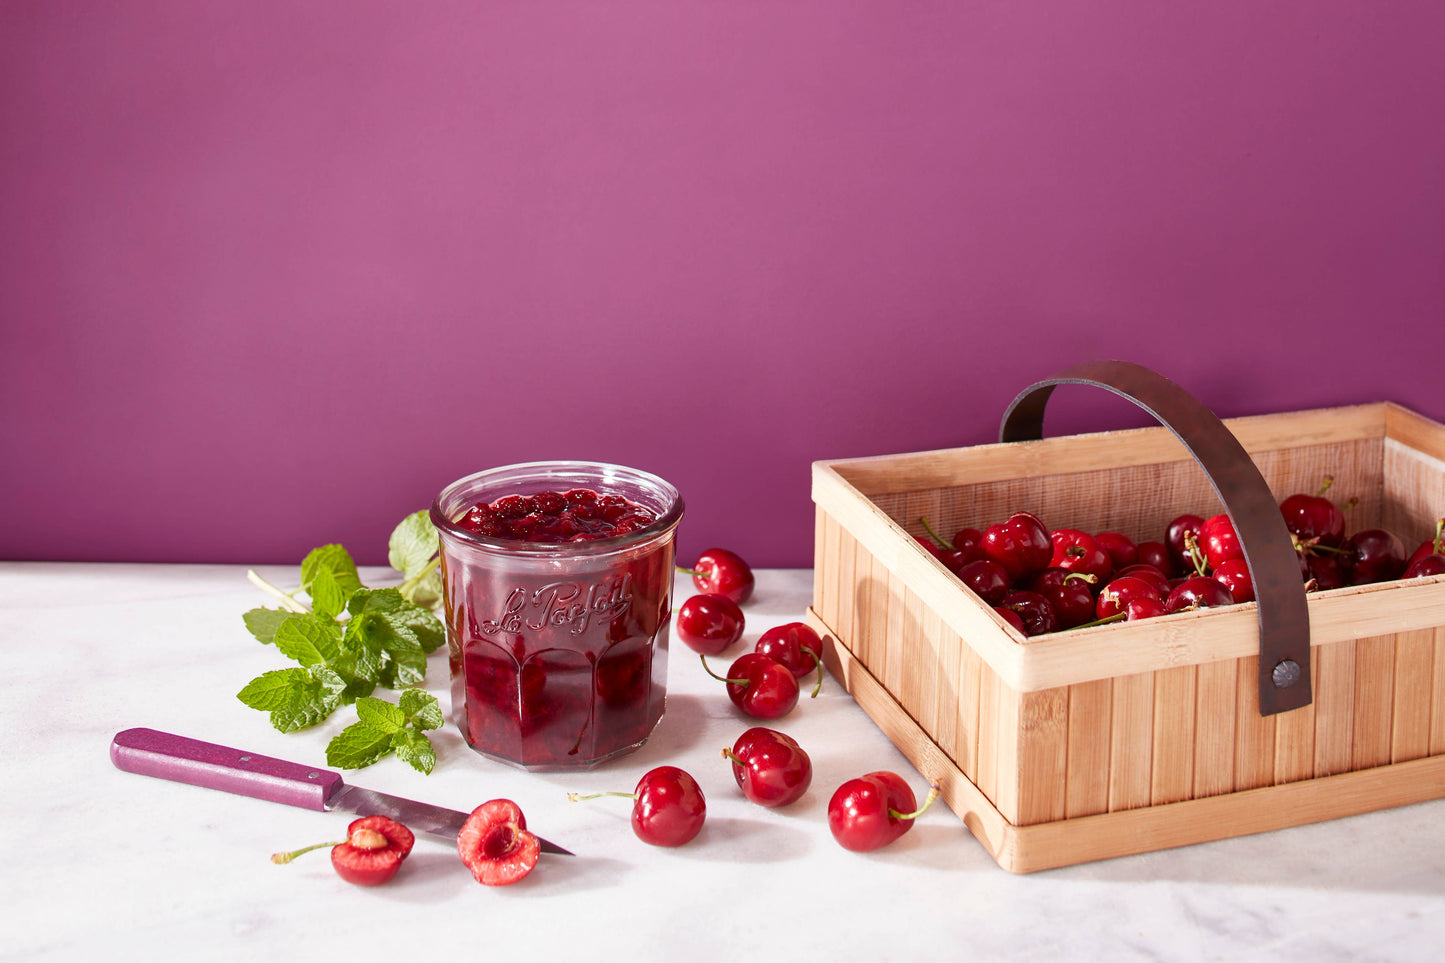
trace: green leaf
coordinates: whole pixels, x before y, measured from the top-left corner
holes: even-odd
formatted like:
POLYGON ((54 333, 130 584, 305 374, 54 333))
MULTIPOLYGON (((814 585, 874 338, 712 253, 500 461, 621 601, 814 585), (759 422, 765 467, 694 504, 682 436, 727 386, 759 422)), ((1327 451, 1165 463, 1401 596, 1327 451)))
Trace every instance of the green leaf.
POLYGON ((389 541, 389 565, 409 578, 423 570, 438 550, 439 544, 438 535, 427 510, 420 510, 404 518, 391 534, 389 541))
MULTIPOLYGON (((346 636, 352 638, 359 651, 379 653, 383 659, 395 666, 391 684, 405 686, 414 684, 423 680, 426 672, 426 653, 416 635, 407 625, 393 623, 389 617, 394 613, 366 611, 354 616, 347 625, 346 636)), ((378 665, 375 678, 380 681, 386 665, 378 665)))
POLYGON ((386 613, 387 620, 394 626, 405 628, 412 632, 425 653, 429 654, 439 648, 445 641, 445 628, 440 620, 430 612, 411 604, 407 604, 393 611, 386 613))
POLYGON ((271 609, 262 607, 250 610, 243 615, 243 619, 247 628, 256 639, 264 644, 273 644, 277 628, 293 614, 281 609, 271 609))
POLYGON ((329 620, 323 621, 312 614, 293 614, 281 623, 275 634, 275 644, 282 654, 304 666, 335 662, 340 654, 340 633, 336 623, 329 620))
POLYGON ((339 670, 354 679, 374 683, 379 681, 387 663, 387 655, 376 637, 377 633, 373 627, 376 623, 387 625, 380 615, 366 613, 355 617, 346 623, 341 642, 338 657, 332 661, 339 670))
POLYGON ((308 668, 292 668, 268 672, 253 680, 238 693, 238 699, 250 707, 269 712, 272 725, 281 732, 292 732, 315 725, 326 718, 340 705, 345 683, 335 672, 323 665, 315 665, 308 668))
POLYGON ((413 603, 425 609, 436 611, 441 608, 443 599, 443 591, 440 573, 434 570, 428 574, 403 594, 413 603))
POLYGON ((418 688, 407 688, 400 693, 399 708, 404 715, 408 725, 420 730, 440 729, 445 723, 442 711, 436 697, 418 688))
POLYGON ((423 774, 430 774, 437 762, 435 751, 427 737, 419 730, 412 728, 404 728, 391 736, 391 746, 399 758, 423 774))
POLYGON ((329 765, 347 769, 356 769, 371 765, 392 751, 392 734, 374 730, 361 721, 349 726, 331 740, 327 747, 327 761, 329 765))
POLYGON ((350 596, 347 603, 347 611, 354 616, 369 612, 388 612, 397 610, 408 604, 395 587, 380 589, 361 588, 350 596))
POLYGON ((329 544, 312 550, 303 561, 301 567, 301 588, 310 594, 318 572, 324 569, 332 575, 345 596, 349 596, 362 587, 354 561, 344 547, 338 544, 329 544))
POLYGON ((403 728, 407 720, 402 709, 382 699, 368 697, 357 700, 356 707, 359 721, 379 732, 394 733, 403 728))
POLYGON ((322 618, 333 619, 346 609, 347 598, 336 576, 329 568, 319 568, 310 585, 310 590, 313 612, 322 618))

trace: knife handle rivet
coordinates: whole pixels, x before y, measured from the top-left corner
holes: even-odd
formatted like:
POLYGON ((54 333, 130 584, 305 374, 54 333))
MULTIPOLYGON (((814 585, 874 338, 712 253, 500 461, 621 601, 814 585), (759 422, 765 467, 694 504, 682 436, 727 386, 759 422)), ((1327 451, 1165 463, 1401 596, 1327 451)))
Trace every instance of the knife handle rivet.
POLYGON ((239 762, 247 762, 251 761, 251 756, 247 755, 243 755, 239 757, 239 762))
POLYGON ((308 773, 307 778, 310 779, 315 779, 320 777, 320 773, 314 771, 308 773))

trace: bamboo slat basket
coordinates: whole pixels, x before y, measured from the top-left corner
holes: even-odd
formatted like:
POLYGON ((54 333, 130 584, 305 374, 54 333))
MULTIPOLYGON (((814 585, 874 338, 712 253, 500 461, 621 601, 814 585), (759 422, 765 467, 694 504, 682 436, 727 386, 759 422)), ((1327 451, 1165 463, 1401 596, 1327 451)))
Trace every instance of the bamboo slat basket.
POLYGON ((1445 796, 1445 575, 1305 593, 1276 501, 1334 476, 1333 492, 1359 499, 1346 513, 1348 531, 1381 526, 1398 534, 1412 552, 1445 510, 1445 427, 1390 402, 1220 421, 1175 385, 1134 364, 1100 361, 1026 388, 1006 414, 1003 437, 1035 438, 1052 385, 1076 383, 1108 388, 1154 413, 1165 427, 1093 433, 920 453, 816 462, 811 473, 816 514, 814 599, 807 618, 825 638, 827 666, 921 773, 941 781, 943 798, 1003 868, 1021 873, 1276 829, 1445 796), (1024 638, 914 541, 924 517, 940 532, 985 527, 1018 510, 1032 511, 1050 527, 1121 531, 1137 540, 1158 540, 1172 517, 1228 511, 1240 533, 1262 601, 1024 638), (1261 495, 1269 500, 1273 522, 1258 512, 1261 495), (1219 446, 1248 453, 1236 465, 1219 446), (1278 570, 1284 552, 1293 571, 1278 570))

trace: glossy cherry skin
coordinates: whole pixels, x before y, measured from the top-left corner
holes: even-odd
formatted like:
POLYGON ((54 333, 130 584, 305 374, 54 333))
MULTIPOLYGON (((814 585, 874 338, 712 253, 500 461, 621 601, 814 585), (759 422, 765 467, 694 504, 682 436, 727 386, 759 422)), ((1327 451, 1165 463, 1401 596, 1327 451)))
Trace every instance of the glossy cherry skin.
POLYGON ((1126 621, 1132 621, 1160 616, 1167 613, 1163 600, 1157 598, 1137 597, 1128 600, 1125 604, 1126 621))
POLYGON ((1049 567, 1034 577, 1029 584, 1029 590, 1038 593, 1048 601, 1056 618, 1058 629, 1067 629, 1094 619, 1095 603, 1094 591, 1096 580, 1095 575, 1071 571, 1065 568, 1049 567))
POLYGON ((1022 619, 1016 611, 994 605, 993 610, 1007 623, 1021 634, 1026 634, 1025 627, 1022 619))
POLYGON ((1115 571, 1138 563, 1138 548, 1135 542, 1127 536, 1121 533, 1109 531, 1094 534, 1095 542, 1109 554, 1115 571))
POLYGON ((739 657, 730 667, 727 674, 727 690, 729 697, 740 710, 750 717, 762 719, 774 719, 784 717, 796 706, 799 696, 799 685, 796 677, 786 666, 772 658, 753 652, 739 657))
POLYGON ((1036 636, 1055 631, 1059 626, 1057 617, 1049 600, 1039 593, 1027 590, 1015 590, 1005 596, 999 607, 1011 610, 1018 614, 1023 623, 1025 635, 1036 636))
POLYGON ((352 821, 348 827, 346 841, 332 847, 330 857, 334 869, 341 878, 355 885, 372 886, 383 884, 395 876, 414 844, 414 835, 407 827, 385 816, 368 816, 352 821))
POLYGON ((832 834, 843 848, 856 852, 869 852, 890 844, 910 830, 914 819, 899 819, 895 814, 912 814, 917 808, 916 798, 907 783, 894 772, 876 771, 844 782, 834 793, 828 805, 828 823, 832 834))
POLYGON ((981 559, 967 564, 955 574, 963 584, 991 606, 998 606, 1013 586, 1005 569, 996 562, 988 559, 981 559))
POLYGON ((1053 544, 1048 530, 1038 518, 1028 512, 1015 512, 1004 522, 989 526, 983 533, 983 547, 988 558, 1003 567, 1011 582, 1016 582, 1048 567, 1053 555, 1053 544))
POLYGON ((1092 535, 1077 529, 1058 529, 1051 532, 1051 541, 1054 548, 1049 565, 1094 576, 1100 585, 1105 584, 1113 571, 1113 557, 1100 546, 1092 535))
POLYGON ((1348 573, 1351 584, 1359 585, 1393 580, 1402 577, 1407 565, 1403 542, 1394 534, 1382 529, 1369 529, 1354 534, 1341 546, 1348 552, 1343 558, 1343 566, 1348 573))
POLYGON ((1211 577, 1226 587, 1234 601, 1240 603, 1252 601, 1256 599, 1251 574, 1246 561, 1242 556, 1224 560, 1213 568, 1211 577))
POLYGON ((1113 578, 1130 577, 1138 578, 1153 585, 1159 593, 1161 600, 1173 589, 1169 577, 1157 567, 1140 563, 1126 568, 1115 573, 1113 578))
POLYGON ((725 651, 740 639, 745 627, 745 617, 739 606, 728 597, 718 594, 704 594, 691 597, 682 604, 677 615, 677 635, 692 650, 708 655, 717 655, 725 651))
POLYGON ((691 569, 693 583, 700 593, 724 595, 740 606, 749 600, 753 593, 755 585, 755 577, 748 563, 735 553, 722 548, 712 548, 701 553, 691 569))
POLYGON ((705 822, 706 804, 704 795, 695 779, 688 772, 673 766, 661 766, 644 773, 636 787, 631 822, 635 835, 648 844, 665 847, 681 846, 697 836, 705 822))
POLYGON ((1187 536, 1192 536, 1197 543, 1200 528, 1205 520, 1201 516, 1185 514, 1174 518, 1167 527, 1165 541, 1176 564, 1181 571, 1193 572, 1195 568, 1188 546, 1187 536))
POLYGON ((1168 613, 1172 613, 1199 608, 1225 606, 1234 604, 1235 600, 1228 590, 1223 584, 1208 576, 1193 576, 1186 579, 1172 590, 1165 602, 1165 608, 1168 613))
POLYGON ((1209 569, 1217 569, 1221 563, 1231 559, 1242 559, 1244 554, 1232 522, 1227 514, 1217 514, 1205 520, 1199 528, 1198 545, 1204 555, 1209 569))
POLYGON ((1177 575, 1180 571, 1178 563, 1169 547, 1165 543, 1157 541, 1146 541, 1138 543, 1137 548, 1138 564, 1146 564, 1158 569, 1167 577, 1171 578, 1177 575))
POLYGON ((1429 577, 1436 575, 1445 574, 1445 554, 1434 553, 1421 556, 1414 561, 1408 564, 1403 576, 1405 578, 1429 577))
POLYGON ((1339 546, 1343 540, 1345 531, 1345 519, 1343 513, 1332 501, 1319 495, 1295 494, 1283 500, 1280 505, 1281 512, 1289 531, 1302 541, 1312 541, 1331 547, 1339 546))
POLYGON ((1346 573, 1341 561, 1341 557, 1333 554, 1325 555, 1309 555, 1299 554, 1299 558, 1303 577, 1306 583, 1313 583, 1310 590, 1319 591, 1339 588, 1349 584, 1346 573))
POLYGON ((765 727, 752 727, 739 736, 731 750, 724 750, 723 755, 730 759, 732 771, 738 786, 749 800, 767 808, 786 806, 800 798, 810 786, 813 771, 809 755, 787 734, 765 727))
POLYGON ((1155 586, 1149 582, 1133 576, 1121 576, 1116 578, 1101 590, 1097 598, 1095 614, 1098 619, 1109 618, 1123 611, 1128 602, 1137 598, 1161 599, 1155 586))
POLYGON ((1407 561, 1406 572, 1406 577, 1415 577, 1420 574, 1415 568, 1417 563, 1428 556, 1433 555, 1445 557, 1445 517, 1437 521, 1436 533, 1433 538, 1424 542, 1412 553, 1407 561))
POLYGON ((755 645, 755 652, 770 657, 786 666, 799 679, 815 671, 822 654, 822 642, 816 631, 805 623, 795 621, 771 628, 764 632, 755 645))
POLYGON ((953 534, 951 541, 953 549, 964 552, 970 555, 970 560, 985 557, 982 545, 983 533, 976 528, 964 527, 953 534))

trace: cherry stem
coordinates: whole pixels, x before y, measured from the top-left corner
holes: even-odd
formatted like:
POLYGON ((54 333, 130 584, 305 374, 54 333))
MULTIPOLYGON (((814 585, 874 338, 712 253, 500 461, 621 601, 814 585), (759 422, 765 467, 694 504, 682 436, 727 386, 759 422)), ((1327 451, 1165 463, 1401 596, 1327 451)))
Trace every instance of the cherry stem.
POLYGON ((733 679, 718 675, 712 671, 707 662, 705 654, 700 654, 700 659, 707 674, 715 679, 729 684, 733 684, 745 686, 749 685, 751 680, 747 679, 733 679))
POLYGON ((1445 545, 1442 545, 1442 532, 1445 532, 1445 517, 1441 517, 1437 522, 1435 536, 1433 542, 1433 549, 1435 554, 1445 554, 1445 545))
POLYGON ((1184 540, 1197 575, 1203 576, 1207 574, 1207 567, 1205 559, 1198 546, 1197 539, 1193 532, 1185 531, 1184 540))
POLYGON ((933 803, 938 798, 942 785, 936 780, 931 780, 930 785, 930 790, 923 803, 918 809, 911 813, 904 814, 890 808, 889 815, 898 819, 915 819, 923 814, 933 803))
POLYGON ((737 757, 731 748, 724 747, 721 752, 722 757, 730 760, 736 766, 741 767, 745 765, 743 761, 737 757))
POLYGON ((344 844, 350 840, 342 840, 311 845, 294 851, 273 853, 270 857, 270 861, 276 864, 286 864, 306 853, 323 848, 329 848, 344 844))
POLYGON ((677 566, 677 570, 679 573, 691 576, 700 576, 703 574, 693 569, 685 568, 681 566, 677 566))
POLYGON ((951 548, 951 543, 946 542, 932 527, 925 517, 921 517, 919 520, 927 534, 937 543, 942 547, 946 549, 951 548))
POLYGON ((600 792, 587 794, 571 792, 567 794, 568 801, 575 802, 589 800, 604 797, 617 797, 630 798, 635 800, 637 797, 635 793, 619 792, 600 792))
POLYGON ((1091 585, 1098 581, 1098 577, 1092 573, 1078 572, 1071 572, 1061 580, 1066 583, 1071 579, 1080 579, 1091 585))
POLYGON ((1331 488, 1335 480, 1330 474, 1323 477, 1321 486, 1317 492, 1316 497, 1321 497, 1331 488))
POLYGON ((823 681, 823 665, 821 659, 809 648, 803 646, 803 651, 807 653, 813 660, 817 675, 817 680, 809 698, 816 698, 820 692, 823 681))
POLYGON ((1073 626, 1069 630, 1086 628, 1113 623, 1127 618, 1127 610, 1121 610, 1114 614, 1106 617, 1083 623, 1073 626))

